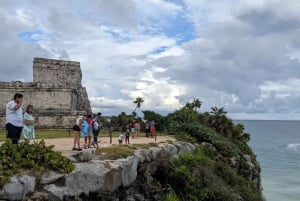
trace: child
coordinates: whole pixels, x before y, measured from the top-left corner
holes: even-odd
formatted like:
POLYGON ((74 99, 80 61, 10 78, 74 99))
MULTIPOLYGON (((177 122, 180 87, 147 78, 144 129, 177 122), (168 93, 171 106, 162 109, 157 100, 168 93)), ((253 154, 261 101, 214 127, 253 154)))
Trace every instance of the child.
POLYGON ((121 133, 118 138, 119 145, 120 143, 121 145, 124 139, 124 137, 123 133, 121 133))

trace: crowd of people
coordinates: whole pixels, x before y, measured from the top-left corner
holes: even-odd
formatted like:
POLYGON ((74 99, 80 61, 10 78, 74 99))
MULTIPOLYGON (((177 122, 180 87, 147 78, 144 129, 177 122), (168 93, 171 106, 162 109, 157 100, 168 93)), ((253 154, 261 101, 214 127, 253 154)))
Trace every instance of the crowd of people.
MULTIPOLYGON (((23 95, 20 93, 16 93, 13 98, 13 99, 8 102, 6 106, 6 134, 7 138, 11 140, 13 144, 17 144, 20 139, 22 132, 25 141, 29 143, 31 140, 35 139, 35 131, 34 127, 35 123, 35 119, 33 115, 33 105, 28 105, 24 114, 22 109, 23 101, 23 95)), ((92 146, 98 146, 98 137, 100 132, 101 124, 101 114, 100 112, 93 116, 90 114, 85 115, 81 115, 77 118, 73 127, 74 135, 73 151, 80 151, 84 148, 88 148, 92 146), (84 143, 82 147, 80 144, 80 137, 84 138, 84 143)), ((138 120, 133 120, 133 121, 122 128, 120 134, 117 138, 119 144, 123 144, 124 139, 126 144, 130 144, 130 135, 132 139, 136 139, 140 137, 141 126, 138 120)), ((154 120, 150 121, 145 121, 145 133, 146 137, 154 137, 156 132, 155 129, 155 124, 154 120)), ((112 136, 113 128, 109 127, 110 144, 112 144, 112 136)))
MULTIPOLYGON (((118 138, 119 145, 120 144, 122 144, 124 139, 125 139, 125 143, 127 144, 131 143, 129 141, 130 135, 132 139, 136 139, 140 137, 140 133, 141 129, 140 124, 137 120, 135 120, 131 122, 133 123, 127 124, 125 129, 122 129, 122 131, 118 138), (125 132, 125 136, 124 134, 125 132)), ((155 124, 154 120, 150 121, 146 120, 145 125, 145 136, 148 137, 155 137, 156 130, 155 129, 155 124)))
POLYGON ((83 148, 88 148, 92 146, 92 145, 96 145, 98 148, 98 138, 100 131, 100 123, 101 113, 99 112, 93 118, 91 114, 90 114, 78 117, 74 126, 73 125, 74 137, 74 141, 73 150, 81 151, 82 149, 80 145, 80 137, 84 137, 84 143, 83 148), (91 141, 92 135, 93 137, 93 141, 91 141), (77 149, 76 147, 77 144, 77 149))

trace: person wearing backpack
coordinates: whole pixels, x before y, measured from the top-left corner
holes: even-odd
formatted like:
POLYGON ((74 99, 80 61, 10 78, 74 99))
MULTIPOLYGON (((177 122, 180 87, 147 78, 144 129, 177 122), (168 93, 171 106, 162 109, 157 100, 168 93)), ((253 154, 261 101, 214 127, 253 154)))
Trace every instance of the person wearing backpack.
POLYGON ((98 146, 98 138, 100 131, 100 122, 101 114, 100 112, 94 117, 93 122, 93 144, 96 144, 97 148, 98 146))

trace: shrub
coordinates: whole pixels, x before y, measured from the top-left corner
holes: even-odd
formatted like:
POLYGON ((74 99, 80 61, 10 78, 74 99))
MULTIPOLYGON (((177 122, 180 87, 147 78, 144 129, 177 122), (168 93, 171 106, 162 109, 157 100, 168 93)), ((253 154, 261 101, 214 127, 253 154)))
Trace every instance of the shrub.
POLYGON ((8 140, 0 146, 0 186, 2 186, 9 181, 10 177, 21 172, 21 170, 39 171, 40 172, 44 171, 47 169, 58 171, 62 173, 68 173, 72 171, 75 167, 73 163, 68 159, 62 156, 60 152, 53 151, 53 146, 46 146, 44 141, 42 140, 39 142, 34 142, 32 145, 26 142, 22 142, 17 145, 12 144, 10 140, 8 140))
POLYGON ((180 200, 176 195, 169 193, 167 193, 164 197, 164 201, 180 201, 180 200))

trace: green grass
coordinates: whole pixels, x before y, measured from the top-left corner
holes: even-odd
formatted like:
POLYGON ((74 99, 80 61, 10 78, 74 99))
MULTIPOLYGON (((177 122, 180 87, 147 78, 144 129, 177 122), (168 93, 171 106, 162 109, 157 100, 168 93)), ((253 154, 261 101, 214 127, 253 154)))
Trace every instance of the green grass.
MULTIPOLYGON (((36 139, 40 139, 55 138, 65 138, 69 137, 72 138, 74 137, 73 132, 72 130, 68 129, 35 129, 36 139)), ((3 129, 1 129, 0 132, 0 141, 5 141, 6 139, 6 131, 3 129)), ((109 135, 108 131, 104 130, 101 130, 100 133, 100 137, 109 137, 109 135)), ((113 132, 113 137, 118 137, 120 134, 120 132, 113 132)), ((144 133, 141 133, 140 136, 144 136, 144 133)), ((157 134, 160 136, 165 135, 163 134, 157 134)), ((21 139, 23 139, 22 135, 21 134, 21 139)))
MULTIPOLYGON (((37 129, 35 130, 36 138, 37 139, 56 138, 62 138, 69 137, 73 137, 73 132, 68 130, 58 129, 37 129)), ((4 130, 0 130, 0 141, 5 141, 6 139, 6 131, 4 130)), ((21 139, 23 139, 22 135, 21 134, 21 139)))
POLYGON ((133 155, 133 151, 127 146, 120 145, 122 146, 107 147, 97 148, 96 151, 96 155, 101 155, 106 157, 104 158, 110 158, 108 159, 114 160, 120 158, 125 158, 133 155))

